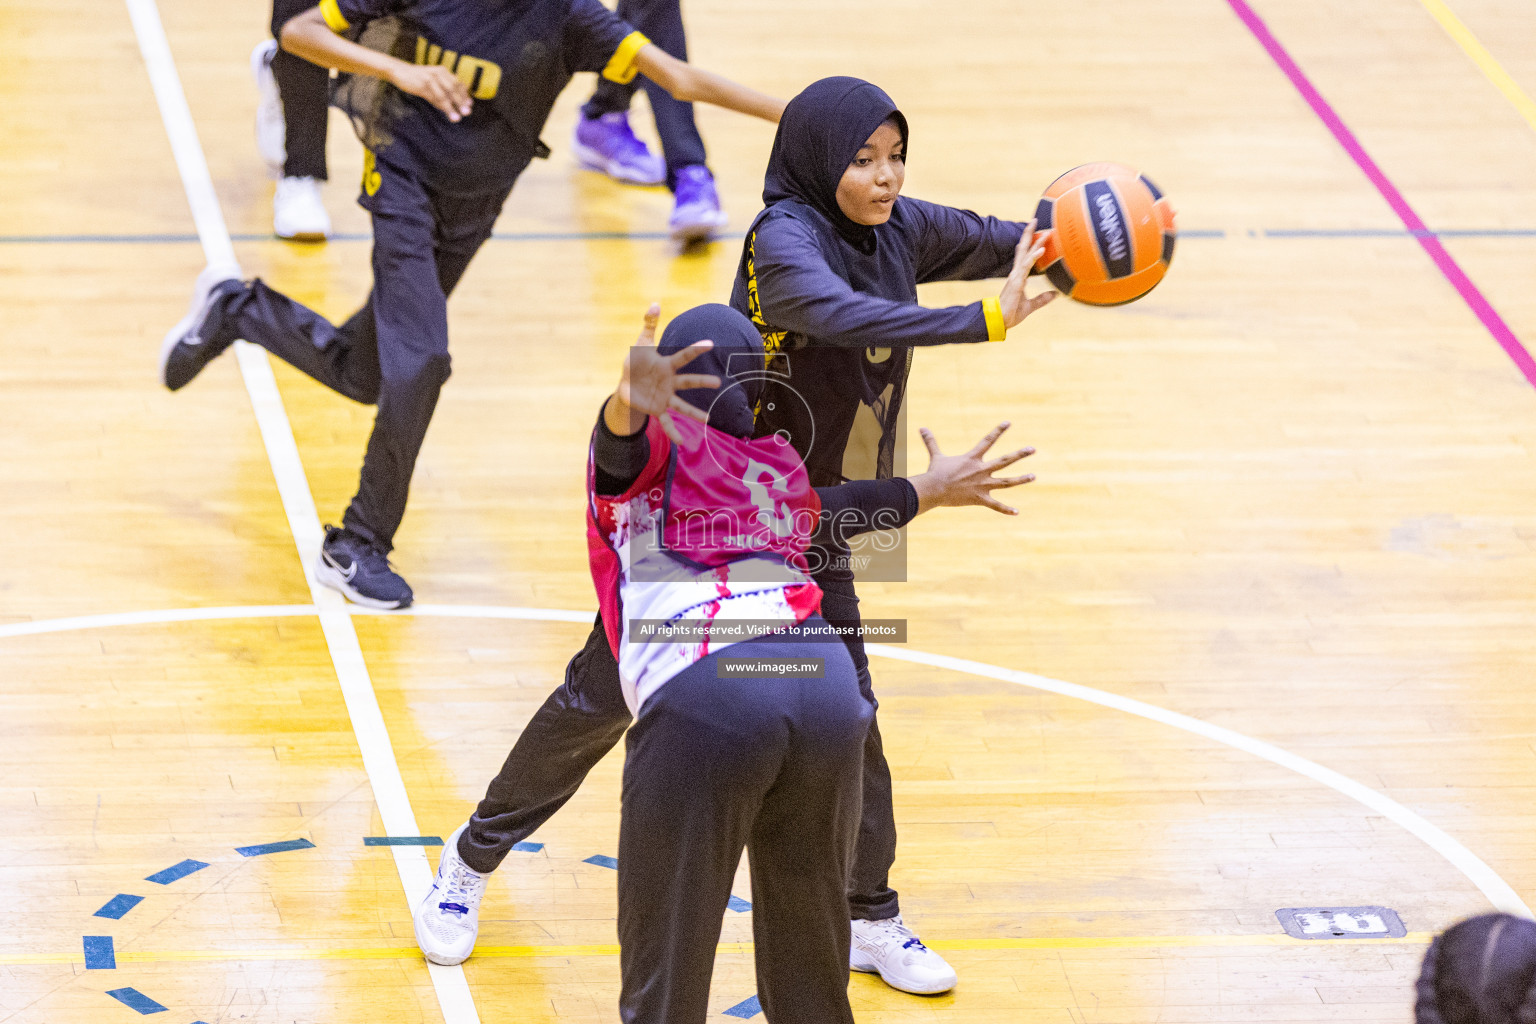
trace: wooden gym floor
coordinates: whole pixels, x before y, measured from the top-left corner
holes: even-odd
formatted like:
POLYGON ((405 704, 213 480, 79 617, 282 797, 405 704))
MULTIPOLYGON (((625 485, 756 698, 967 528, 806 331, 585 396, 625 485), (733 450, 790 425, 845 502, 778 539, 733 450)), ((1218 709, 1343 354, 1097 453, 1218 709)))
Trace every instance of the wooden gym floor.
MULTIPOLYGON (((908 194, 1023 218, 1054 175, 1088 159, 1121 159, 1150 173, 1178 204, 1184 233, 1170 278, 1145 302, 1113 311, 1056 303, 1000 344, 919 353, 909 418, 959 448, 1005 417, 1039 451, 1020 519, 944 509, 911 528, 909 583, 868 586, 867 614, 909 620, 910 642, 874 663, 903 843, 894 876, 908 918, 961 972, 954 993, 924 1000, 854 976, 855 1013, 864 1022, 1404 1022, 1426 935, 1465 915, 1536 897, 1536 504, 1536 390, 1504 349, 1535 341, 1536 23, 1512 0, 1255 0, 1290 78, 1239 0, 921 3, 687 1, 694 60, 785 96, 823 74, 858 74, 886 85, 913 124, 908 194), (1364 904, 1396 910, 1405 939, 1301 942, 1280 932, 1276 909, 1364 904), (1395 193, 1444 240, 1414 240, 1384 195, 1395 193), (1375 181, 1334 131, 1374 160, 1375 181)), ((613 922, 619 752, 494 880, 476 958, 430 977, 414 948, 404 886, 421 886, 437 851, 364 846, 366 835, 449 835, 584 636, 592 598, 580 525, 584 437, 650 298, 672 312, 727 296, 739 242, 678 256, 660 237, 670 197, 577 171, 565 143, 590 79, 569 89, 545 135, 556 155, 530 170, 451 305, 455 369, 426 444, 396 559, 423 604, 413 616, 352 616, 307 584, 302 553, 350 497, 371 414, 277 364, 275 403, 259 358, 225 356, 183 394, 156 385, 153 357, 204 259, 129 9, 117 0, 8 0, 0 9, 10 57, 0 67, 0 817, 0 1023, 131 1021, 134 1001, 174 1022, 613 1021, 618 979, 613 922), (189 859, 208 866, 160 885, 146 877, 189 859), (119 893, 145 898, 118 918, 93 916, 119 893), (297 840, 294 848, 244 857, 236 848, 297 840)), ((327 197, 341 237, 320 247, 270 240, 270 187, 253 146, 248 54, 268 18, 259 0, 160 0, 165 32, 235 250, 247 270, 339 317, 368 287, 367 218, 352 204, 361 151, 338 117, 327 197)), ((709 109, 699 115, 736 232, 755 213, 770 127, 709 109)), ((727 914, 711 1016, 753 1012, 749 914, 727 914)), ((974 301, 996 284, 930 287, 928 303, 974 301)))

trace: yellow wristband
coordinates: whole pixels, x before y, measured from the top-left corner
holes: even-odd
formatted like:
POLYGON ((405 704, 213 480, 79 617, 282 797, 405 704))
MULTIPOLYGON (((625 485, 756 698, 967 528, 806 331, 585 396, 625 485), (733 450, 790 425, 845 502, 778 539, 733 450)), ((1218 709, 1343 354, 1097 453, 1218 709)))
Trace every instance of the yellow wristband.
POLYGON ((320 0, 319 8, 327 25, 333 32, 340 33, 346 31, 350 26, 339 9, 338 0, 320 0))
POLYGON ((982 307, 988 334, 987 340, 993 342, 1005 340, 1007 335, 1007 330, 999 298, 994 297, 982 300, 982 307))
POLYGON ((621 84, 627 84, 633 80, 638 70, 635 64, 635 58, 643 46, 650 45, 650 41, 641 31, 633 31, 622 40, 609 62, 601 73, 603 78, 621 84))

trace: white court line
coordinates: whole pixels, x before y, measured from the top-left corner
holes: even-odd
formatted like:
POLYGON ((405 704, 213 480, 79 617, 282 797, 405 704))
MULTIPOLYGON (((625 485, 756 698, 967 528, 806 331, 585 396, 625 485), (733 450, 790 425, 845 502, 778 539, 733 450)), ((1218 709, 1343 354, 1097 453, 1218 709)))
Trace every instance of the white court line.
MULTIPOLYGON (((1532 912, 1511 886, 1470 850, 1426 819, 1385 795, 1322 765, 1241 733, 1147 703, 1089 687, 979 662, 873 643, 866 648, 872 656, 909 662, 1019 685, 1094 704, 1171 726, 1274 763, 1327 787, 1388 818, 1425 843, 1467 877, 1497 909, 1530 918, 1532 912)), ((138 612, 39 621, 0 626, 0 640, 5 637, 127 625, 313 613, 309 606, 251 606, 242 607, 138 612)), ((586 625, 593 620, 593 612, 499 606, 417 605, 402 613, 350 607, 351 614, 409 617, 440 617, 559 622, 586 625)))
MULTIPOLYGON (((345 601, 339 594, 316 583, 308 571, 317 561, 323 536, 311 493, 268 358, 263 351, 242 341, 235 346, 237 360, 252 404, 282 502, 344 698, 386 835, 411 836, 420 834, 345 601)), ((125 0, 207 261, 235 263, 233 247, 162 24, 155 0, 125 0)), ((446 1024, 480 1024, 462 967, 427 966, 446 1024)), ((430 890, 433 875, 424 847, 391 847, 409 908, 413 910, 430 890)))

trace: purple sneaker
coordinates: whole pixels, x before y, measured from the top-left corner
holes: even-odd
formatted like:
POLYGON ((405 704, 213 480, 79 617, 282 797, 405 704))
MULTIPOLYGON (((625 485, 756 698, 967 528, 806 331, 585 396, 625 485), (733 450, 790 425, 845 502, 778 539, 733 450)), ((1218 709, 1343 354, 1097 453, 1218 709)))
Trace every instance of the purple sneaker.
POLYGON ((665 181, 666 169, 663 161, 651 153, 645 143, 633 133, 626 112, 610 112, 592 120, 579 116, 573 140, 573 151, 582 167, 603 173, 623 183, 642 185, 656 185, 665 181))
POLYGON ((669 220, 669 228, 673 239, 686 244, 707 240, 714 232, 726 227, 727 218, 722 210, 711 172, 703 164, 691 164, 679 169, 676 176, 674 209, 669 220))

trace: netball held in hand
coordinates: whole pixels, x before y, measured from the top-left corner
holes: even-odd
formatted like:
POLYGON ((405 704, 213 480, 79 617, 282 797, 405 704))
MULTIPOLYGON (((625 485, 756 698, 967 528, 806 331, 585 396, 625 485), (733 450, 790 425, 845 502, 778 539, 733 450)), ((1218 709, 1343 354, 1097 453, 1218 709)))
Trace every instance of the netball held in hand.
POLYGON ((1091 305, 1121 305, 1144 296, 1162 280, 1171 262, 1176 239, 1175 212, 1171 203, 1146 176, 1123 164, 1104 162, 1081 165, 1063 174, 1050 184, 1036 207, 1037 241, 1046 250, 1035 265, 1062 294, 1091 305))

